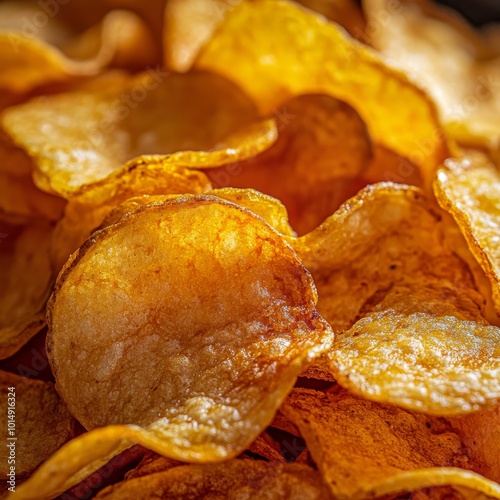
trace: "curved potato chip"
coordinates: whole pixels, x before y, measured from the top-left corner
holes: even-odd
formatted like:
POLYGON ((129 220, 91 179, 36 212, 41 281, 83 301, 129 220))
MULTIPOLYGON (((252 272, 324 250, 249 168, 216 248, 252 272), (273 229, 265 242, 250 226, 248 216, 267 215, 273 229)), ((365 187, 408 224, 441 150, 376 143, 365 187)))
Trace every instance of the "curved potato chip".
POLYGON ((294 464, 277 464, 260 461, 236 459, 225 463, 210 465, 183 465, 158 473, 122 482, 107 488, 98 494, 96 498, 128 500, 157 497, 173 499, 198 498, 261 498, 281 500, 296 499, 327 500, 331 498, 327 488, 322 481, 319 473, 304 465, 294 464))
POLYGON ((462 469, 470 466, 463 443, 444 420, 413 413, 391 406, 381 405, 352 396, 344 390, 326 394, 306 389, 294 389, 282 405, 281 411, 298 427, 335 498, 361 499, 416 490, 430 486, 448 485, 467 486, 478 492, 489 494, 494 498, 500 498, 500 486, 472 472, 462 469))
POLYGON ((486 477, 494 481, 500 482, 500 406, 493 409, 475 413, 461 417, 451 418, 449 420, 454 429, 458 433, 465 444, 470 455, 478 464, 476 470, 486 477))
MULTIPOLYGON (((169 153, 188 150, 209 150, 214 147, 223 153, 221 142, 239 127, 249 126, 257 117, 254 105, 240 90, 220 76, 204 73, 178 75, 152 71, 93 91, 71 92, 42 98, 4 111, 3 124, 7 133, 34 157, 36 164, 35 182, 42 189, 55 192, 69 198, 83 186, 105 178, 129 160, 144 153, 169 153)), ((225 154, 227 162, 256 153, 255 149, 267 147, 274 140, 271 122, 267 121, 257 129, 253 125, 248 135, 249 145, 241 136, 240 151, 227 150, 225 154)), ((200 166, 200 156, 194 155, 193 165, 200 166)), ((186 152, 186 163, 191 160, 186 152)), ((213 158, 207 157, 210 165, 213 158)))
POLYGON ((43 327, 45 304, 51 291, 53 280, 49 257, 50 242, 52 235, 53 227, 46 223, 18 227, 0 224, 0 255, 3 278, 0 293, 0 360, 13 354, 43 327))
POLYGON ((493 298, 497 313, 500 313, 500 252, 498 241, 500 230, 500 208, 499 204, 500 186, 500 176, 496 168, 482 155, 478 153, 471 153, 460 159, 448 159, 439 171, 434 184, 435 193, 440 205, 454 217, 468 243, 470 250, 488 277, 491 281, 493 298))
POLYGON ((208 45, 202 51, 194 67, 211 70, 232 79, 254 98, 263 112, 269 113, 287 98, 304 93, 327 93, 352 105, 360 114, 376 141, 409 159, 420 167, 427 186, 431 183, 437 166, 447 155, 447 148, 434 105, 424 93, 410 82, 403 74, 386 66, 375 53, 346 37, 342 29, 319 16, 286 1, 258 0, 251 2, 242 2, 232 8, 208 45), (386 111, 397 107, 397 111, 390 113, 386 111))
MULTIPOLYGON (((63 217, 57 225, 55 229, 52 241, 51 258, 53 267, 57 272, 61 269, 68 258, 103 221, 112 213, 113 209, 129 198, 143 194, 198 194, 210 190, 211 184, 203 173, 177 166, 177 161, 182 162, 182 153, 169 156, 145 156, 137 158, 129 162, 123 167, 104 179, 95 183, 84 186, 69 200, 63 217)), ((191 153, 188 158, 196 160, 196 153, 191 153)), ((210 153, 200 153, 200 157, 210 155, 210 153)))
MULTIPOLYGON (((22 29, 18 31, 0 30, 0 52, 2 56, 0 63, 0 89, 11 91, 17 93, 26 93, 38 86, 49 83, 67 81, 77 76, 96 75, 101 69, 114 63, 138 69, 152 63, 157 59, 150 56, 156 50, 147 26, 137 15, 126 11, 115 11, 109 13, 98 26, 81 36, 80 40, 74 40, 72 46, 68 47, 68 37, 63 37, 63 45, 59 47, 52 46, 36 36, 44 34, 27 17, 21 20, 22 29), (64 54, 65 47, 77 58, 73 59, 64 54), (146 47, 145 51, 130 50, 134 46, 146 47)), ((36 24, 47 24, 51 17, 43 10, 38 8, 35 13, 45 18, 48 22, 36 24)))
POLYGON ((215 187, 227 186, 253 188, 277 198, 287 207, 292 227, 302 234, 316 227, 345 201, 345 185, 347 180, 359 177, 371 161, 372 152, 371 141, 365 125, 355 110, 345 103, 327 95, 301 95, 286 102, 274 115, 278 128, 278 139, 272 146, 261 154, 244 162, 206 172, 215 187))
POLYGON ((59 279, 49 307, 48 352, 58 389, 70 409, 87 428, 113 423, 134 423, 97 429, 76 439, 47 461, 19 490, 20 498, 44 498, 66 489, 123 449, 137 443, 171 458, 201 462, 227 459, 243 451, 269 423, 300 372, 313 358, 330 347, 333 333, 314 309, 316 294, 310 276, 285 241, 260 218, 238 206, 209 195, 174 198, 160 206, 144 207, 125 220, 94 234, 66 266, 59 279), (69 368, 66 348, 73 349, 79 346, 73 357, 73 366, 69 368), (86 304, 90 299, 92 303, 92 317, 86 304), (110 251, 114 254, 112 260, 104 256, 110 251), (89 360, 98 355, 94 367, 89 360), (102 338, 95 328, 107 335, 102 338), (92 288, 92 297, 85 290, 92 288))
POLYGON ((479 32, 474 32, 455 12, 427 1, 401 1, 396 4, 387 0, 362 0, 371 30, 370 42, 386 56, 390 62, 405 70, 411 79, 429 92, 438 107, 448 133, 457 140, 469 144, 483 145, 496 148, 500 145, 500 92, 498 83, 500 76, 500 53, 497 40, 489 40, 479 32), (390 22, 380 22, 390 16, 390 22))
POLYGON ((486 300, 478 293, 474 277, 467 263, 458 255, 468 249, 464 240, 448 239, 448 225, 453 223, 416 188, 386 183, 368 187, 346 203, 319 228, 305 236, 291 242, 304 264, 312 273, 319 292, 318 310, 340 334, 332 351, 328 353, 333 374, 338 383, 367 398, 437 415, 450 415, 471 412, 496 405, 500 400, 500 329, 489 325, 483 315, 486 300))
POLYGON ((16 477, 26 476, 51 455, 73 436, 74 421, 56 391, 52 383, 29 379, 8 372, 0 371, 0 380, 1 408, 5 420, 0 435, 4 444, 1 448, 0 457, 1 462, 0 471, 2 481, 10 478, 6 475, 13 469, 9 466, 14 464, 14 486, 16 477))

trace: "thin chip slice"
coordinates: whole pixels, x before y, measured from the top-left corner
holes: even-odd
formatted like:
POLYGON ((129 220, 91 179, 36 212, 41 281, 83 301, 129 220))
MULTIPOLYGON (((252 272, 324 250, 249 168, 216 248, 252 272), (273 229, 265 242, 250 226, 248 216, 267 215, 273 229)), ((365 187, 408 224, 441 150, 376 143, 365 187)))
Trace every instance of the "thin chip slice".
POLYGON ((14 487, 17 479, 25 476, 36 468, 40 463, 44 461, 73 436, 74 421, 63 402, 57 393, 52 383, 29 379, 8 372, 0 371, 0 379, 1 407, 5 423, 2 427, 1 436, 3 443, 0 454, 1 463, 0 468, 1 480, 14 479, 14 487), (13 469, 14 474, 8 477, 13 469))
POLYGON ((500 486, 466 469, 471 467, 464 446, 459 437, 445 420, 412 413, 395 407, 382 405, 354 397, 343 390, 326 394, 306 389, 294 389, 284 403, 280 410, 298 426, 316 463, 335 498, 361 499, 412 491, 431 486, 449 485, 467 486, 479 493, 489 494, 493 498, 500 498, 500 486))
MULTIPOLYGON (((207 151, 215 147, 227 162, 253 155, 270 145, 274 141, 272 121, 258 127, 251 126, 247 134, 240 134, 238 148, 234 150, 234 137, 230 137, 238 128, 250 126, 257 118, 255 106, 240 90, 220 76, 204 73, 177 75, 162 71, 151 71, 89 91, 70 92, 33 100, 25 104, 10 108, 4 113, 3 122, 6 132, 33 156, 36 162, 35 183, 42 189, 55 192, 69 198, 84 185, 96 182, 108 176, 134 157, 155 153, 167 154, 179 151, 207 151), (231 145, 226 147, 223 141, 229 137, 231 145)), ((201 167, 203 158, 195 155, 193 163, 201 167)), ((190 162, 190 154, 186 153, 185 161, 190 162)), ((207 162, 210 166, 214 160, 209 156, 207 162)))
MULTIPOLYGON (((130 161, 119 170, 102 180, 83 187, 69 200, 63 218, 56 226, 52 241, 52 263, 54 270, 58 272, 70 256, 110 214, 116 207, 129 198, 146 194, 152 195, 161 194, 198 194, 209 190, 211 186, 208 180, 204 174, 181 166, 177 166, 177 162, 182 163, 182 153, 169 156, 143 156, 130 161)), ((196 165, 196 156, 193 152, 190 157, 196 165)), ((199 153, 200 161, 204 157, 210 153, 199 153)))
MULTIPOLYGON (((70 43, 68 33, 61 36, 49 37, 50 42, 46 42, 36 35, 43 36, 44 32, 34 25, 31 20, 40 24, 39 17, 45 18, 46 22, 40 25, 46 26, 51 18, 36 4, 36 10, 32 17, 23 16, 20 20, 20 29, 1 29, 0 34, 0 89, 20 94, 25 93, 41 85, 57 82, 70 81, 76 77, 95 75, 104 68, 113 64, 119 64, 125 67, 140 68, 154 62, 155 47, 148 28, 137 15, 126 11, 115 11, 108 14, 100 24, 70 43), (49 43, 61 40, 61 46, 57 47, 49 43), (63 51, 68 48, 69 58, 63 51), (134 46, 141 47, 141 51, 136 50, 134 46)), ((49 27, 45 32, 52 33, 49 27)))
POLYGON ((261 461, 243 460, 233 460, 225 463, 212 465, 184 465, 162 472, 123 482, 107 488, 98 494, 96 498, 128 500, 153 497, 174 499, 197 498, 261 498, 281 500, 297 499, 326 500, 332 498, 318 473, 305 465, 291 464, 274 464, 261 461))
POLYGON ((0 360, 11 356, 44 326, 45 322, 44 317, 45 304, 50 293, 53 279, 49 255, 53 227, 45 222, 26 226, 15 226, 0 224, 0 260, 2 271, 2 287, 0 291, 0 360))
POLYGON ((273 115, 278 127, 278 139, 272 146, 261 154, 238 164, 218 168, 207 173, 215 187, 229 186, 256 189, 279 199, 287 208, 292 227, 301 235, 315 228, 327 217, 333 213, 346 198, 346 183, 360 176, 370 163, 372 154, 371 140, 365 125, 355 110, 349 105, 329 95, 299 95, 284 103, 273 115))
POLYGON ((468 243, 470 250, 484 271, 491 281, 493 297, 497 312, 500 313, 500 248, 498 244, 498 239, 500 231, 500 176, 497 170, 483 154, 471 152, 467 155, 457 159, 448 159, 439 171, 434 184, 435 193, 440 205, 454 217, 468 243))
POLYGON ((69 262, 59 277, 49 308, 48 351, 58 390, 74 415, 88 429, 109 424, 135 424, 104 427, 80 436, 47 461, 18 491, 21 498, 45 498, 65 490, 134 442, 171 458, 195 462, 218 461, 238 455, 267 427, 301 370, 317 356, 331 347, 332 331, 315 310, 316 293, 310 276, 281 236, 257 216, 239 206, 214 197, 200 195, 175 198, 161 205, 147 206, 118 223, 94 234, 69 262), (73 354, 69 365, 68 348, 73 354))
POLYGON ((257 0, 252 2, 242 2, 230 9, 213 38, 200 54, 195 67, 214 71, 233 80, 254 98, 263 112, 269 113, 286 99, 302 93, 327 93, 352 105, 359 113, 376 141, 410 160, 421 168, 427 186, 431 184, 437 165, 447 156, 447 149, 434 106, 427 96, 402 74, 388 67, 370 50, 347 37, 342 29, 322 17, 283 0, 257 0))
POLYGON ((319 295, 318 310, 330 323, 338 335, 334 349, 328 354, 333 375, 338 383, 367 398, 437 415, 455 415, 492 407, 500 402, 500 329, 489 325, 484 316, 486 301, 478 291, 474 277, 468 264, 459 255, 468 251, 465 241, 456 237, 453 221, 416 188, 386 183, 368 187, 348 202, 315 231, 291 243, 315 279, 319 295))
POLYGON ((500 91, 499 87, 500 69, 500 51, 498 47, 498 35, 493 38, 492 33, 475 31, 454 12, 426 0, 403 0, 396 4, 390 0, 364 0, 363 3, 369 24, 374 29, 368 30, 370 43, 382 52, 391 63, 404 70, 412 80, 428 91, 436 103, 448 134, 461 142, 498 148, 500 144, 500 91))

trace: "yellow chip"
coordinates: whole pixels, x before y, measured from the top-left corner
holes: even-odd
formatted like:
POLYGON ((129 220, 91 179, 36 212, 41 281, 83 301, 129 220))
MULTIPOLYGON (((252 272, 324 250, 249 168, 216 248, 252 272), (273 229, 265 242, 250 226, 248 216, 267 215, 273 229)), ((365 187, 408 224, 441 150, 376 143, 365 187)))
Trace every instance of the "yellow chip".
POLYGON ((334 348, 329 354, 333 375, 340 384, 367 398, 437 415, 451 415, 472 412, 500 403, 500 329, 489 325, 485 317, 486 301, 478 291, 469 264, 458 255, 468 250, 465 241, 456 237, 452 221, 416 188, 386 183, 370 186, 359 193, 312 233, 291 242, 306 266, 312 273, 319 292, 318 310, 339 334, 334 348), (454 238, 449 238, 450 226, 454 238))
POLYGON ((343 102, 326 95, 302 95, 285 102, 274 115, 278 129, 278 140, 263 153, 238 164, 206 171, 215 188, 229 186, 255 189, 279 199, 287 208, 292 226, 300 235, 315 228, 346 199, 346 185, 361 175, 371 161, 372 150, 371 141, 365 125, 355 110, 343 102))
POLYGON ((249 460, 233 460, 225 463, 212 465, 182 465, 165 471, 119 483, 105 489, 96 496, 100 499, 132 500, 157 497, 173 499, 198 498, 263 498, 281 500, 302 500, 306 498, 313 500, 326 500, 331 499, 328 490, 322 481, 318 472, 304 465, 294 464, 278 464, 249 460))
POLYGON ((74 40, 44 9, 36 5, 34 13, 30 16, 22 15, 17 24, 11 19, 11 26, 0 30, 0 89, 20 94, 25 93, 41 85, 64 81, 68 82, 77 77, 95 75, 104 68, 113 64, 137 69, 154 63, 156 59, 154 43, 148 28, 137 15, 126 11, 115 11, 108 14, 101 23, 74 40), (50 42, 60 42, 60 46, 56 47, 50 42), (45 35, 48 41, 41 39, 45 35), (134 47, 141 47, 140 52, 134 47), (41 25, 46 30, 40 30, 41 25))
MULTIPOLYGON (((146 156, 137 158, 129 162, 119 170, 102 180, 83 187, 69 200, 63 217, 55 228, 52 244, 52 263, 54 270, 58 272, 70 256, 110 214, 113 209, 129 198, 145 194, 198 194, 210 190, 211 184, 203 173, 191 170, 177 165, 183 163, 183 153, 167 156, 146 156)), ((201 163, 211 153, 199 153, 201 163)), ((196 164, 196 153, 190 153, 189 158, 196 164)))
POLYGON ((254 98, 263 112, 270 112, 288 98, 305 93, 327 93, 352 105, 359 113, 376 141, 409 159, 421 168, 427 186, 431 184, 437 165, 447 156, 447 149, 434 105, 422 91, 415 86, 402 74, 388 67, 371 51, 347 37, 342 29, 321 17, 283 0, 257 0, 252 2, 241 2, 231 8, 213 38, 201 53, 194 67, 211 70, 228 77, 237 83, 254 98))
POLYGON ((8 483, 8 486, 13 486, 17 489, 16 479, 24 477, 35 469, 38 465, 49 457, 73 436, 74 421, 56 391, 52 383, 33 380, 0 370, 0 387, 1 403, 0 407, 4 416, 4 423, 0 435, 4 444, 1 448, 0 457, 1 463, 0 468, 1 480, 13 481, 13 485, 8 483), (14 474, 10 472, 13 466, 14 474))
POLYGON ((448 159, 440 170, 434 184, 435 193, 440 205, 454 217, 468 243, 470 250, 484 271, 491 281, 493 297, 497 313, 500 313, 500 248, 498 244, 498 237, 500 230, 500 207, 499 203, 500 187, 500 176, 495 166, 491 164, 485 156, 478 153, 471 153, 459 159, 448 159))
POLYGON ((437 105, 448 134, 462 143, 487 146, 496 149, 500 146, 500 94, 498 82, 500 77, 500 51, 498 47, 498 36, 493 36, 493 28, 487 33, 476 32, 454 12, 427 0, 391 2, 391 0, 362 0, 368 20, 367 33, 370 41, 391 63, 404 70, 412 80, 428 91, 437 105))
POLYGON ((14 226, 0 223, 0 261, 2 269, 2 287, 0 291, 0 360, 9 357, 22 347, 26 342, 43 328, 45 321, 44 316, 45 304, 51 291, 53 276, 50 264, 49 253, 53 227, 46 223, 33 224, 28 226, 14 226))
MULTIPOLYGON (((259 128, 251 127, 248 134, 239 135, 239 149, 234 150, 234 137, 230 137, 240 127, 250 126, 257 118, 254 104, 234 85, 219 76, 206 73, 191 73, 187 75, 177 75, 162 71, 151 70, 138 76, 115 81, 98 89, 70 92, 33 100, 25 104, 10 108, 4 113, 3 122, 6 132, 36 160, 35 181, 41 189, 69 198, 83 186, 105 178, 133 158, 142 154, 160 153, 165 154, 181 151, 208 151, 213 148, 224 150, 223 141, 229 137, 230 144, 226 153, 226 161, 241 159, 268 146, 273 140, 270 122, 259 128)), ((200 160, 195 160, 196 165, 200 167, 200 160)))
POLYGON ((283 238, 259 217, 239 206, 207 195, 179 197, 159 205, 146 206, 115 225, 96 233, 71 259, 60 276, 49 307, 48 353, 58 390, 70 410, 87 429, 120 423, 95 430, 76 439, 47 461, 20 489, 20 498, 47 498, 68 488, 131 444, 138 443, 167 457, 196 462, 219 461, 241 454, 268 424, 304 367, 331 346, 332 331, 315 310, 316 295, 312 279, 283 238))
POLYGON ((362 499, 413 491, 432 486, 463 486, 495 498, 500 498, 500 486, 466 469, 470 468, 466 451, 459 437, 444 420, 412 413, 392 406, 385 406, 357 398, 342 390, 326 394, 306 389, 294 389, 284 403, 281 411, 297 425, 334 498, 362 499))

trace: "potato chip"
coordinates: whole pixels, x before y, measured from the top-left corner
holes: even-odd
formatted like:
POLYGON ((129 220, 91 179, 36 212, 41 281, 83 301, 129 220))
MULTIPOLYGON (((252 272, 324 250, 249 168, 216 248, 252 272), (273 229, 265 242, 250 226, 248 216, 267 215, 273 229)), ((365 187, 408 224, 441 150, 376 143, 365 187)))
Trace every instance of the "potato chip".
MULTIPOLYGON (((69 201, 62 219, 56 226, 52 242, 52 262, 54 270, 59 271, 69 257, 118 205, 129 198, 143 194, 197 194, 210 190, 211 184, 203 173, 177 166, 177 160, 182 163, 182 153, 169 156, 143 156, 130 161, 123 167, 101 181, 82 187, 69 201)), ((192 153, 188 156, 196 163, 196 155, 192 153)), ((208 153, 201 153, 200 157, 208 153)))
POLYGON ((8 372, 0 371, 1 408, 4 419, 1 434, 3 444, 0 455, 0 471, 2 480, 11 479, 8 475, 13 468, 14 474, 14 486, 16 479, 25 476, 58 449, 73 436, 74 421, 56 391, 52 383, 29 379, 8 372))
POLYGON ((116 484, 98 493, 97 498, 107 499, 134 500, 138 498, 165 498, 174 499, 197 498, 247 498, 290 499, 316 499, 326 500, 331 498, 327 489, 320 477, 319 473, 304 465, 294 464, 277 464, 260 461, 236 459, 225 463, 209 465, 185 465, 173 468, 166 471, 116 484))
POLYGON ((412 491, 431 486, 449 485, 465 486, 496 498, 500 498, 500 486, 474 473, 463 469, 471 467, 463 445, 460 439, 443 419, 416 414, 391 406, 382 405, 354 397, 343 390, 327 394, 305 389, 294 389, 284 403, 281 411, 298 426, 307 443, 311 453, 334 497, 360 499, 412 491))
POLYGON ((202 51, 195 66, 217 72, 235 81, 254 98, 263 112, 269 113, 286 99, 302 93, 327 93, 352 105, 361 115, 374 139, 382 145, 409 159, 421 168, 426 184, 430 184, 437 166, 447 155, 447 149, 434 105, 421 90, 409 82, 404 75, 386 66, 375 54, 346 37, 342 29, 323 18, 286 1, 257 0, 252 2, 242 2, 230 9, 213 38, 202 51), (397 110, 390 113, 386 110, 397 110))
POLYGON ((175 198, 159 206, 144 207, 124 220, 95 234, 73 257, 61 274, 49 307, 48 352, 58 389, 73 415, 87 428, 122 423, 94 430, 76 439, 47 461, 20 489, 21 498, 46 498, 67 488, 135 442, 170 458, 200 462, 223 460, 242 453, 269 422, 305 365, 331 345, 331 329, 315 310, 316 293, 310 277, 286 242, 260 218, 236 205, 208 195, 175 198), (67 348, 72 352, 72 367, 68 363, 67 348))
POLYGON ((275 442, 267 432, 264 432, 254 440, 252 444, 249 446, 248 451, 257 456, 267 460, 268 462, 275 463, 285 463, 285 459, 280 452, 279 447, 279 443, 275 442))
POLYGON ((428 91, 436 103, 449 134, 458 140, 469 144, 486 145, 497 149, 500 144, 500 90, 499 86, 500 70, 500 52, 497 41, 488 39, 486 34, 477 33, 453 12, 426 1, 401 1, 396 4, 388 0, 363 0, 368 21, 370 42, 386 56, 390 62, 405 70, 410 79, 428 91))
POLYGON ((2 287, 0 291, 0 360, 13 354, 44 326, 44 314, 45 304, 50 293, 53 280, 49 257, 50 244, 53 227, 45 222, 21 227, 0 224, 0 254, 2 273, 2 287))
MULTIPOLYGON (((69 92, 36 100, 8 109, 4 114, 3 123, 7 133, 33 156, 36 162, 35 181, 41 189, 54 192, 69 198, 84 185, 99 181, 109 175, 131 159, 144 153, 172 153, 176 151, 222 149, 221 143, 239 127, 249 126, 256 118, 256 111, 253 103, 235 86, 221 77, 206 73, 192 73, 184 76, 151 70, 138 76, 92 91, 69 92)), ((255 154, 255 149, 272 143, 272 129, 269 121, 264 127, 250 129, 248 136, 243 135, 251 144, 244 141, 239 144, 242 151, 227 151, 225 157, 233 161, 248 154, 255 154)), ((195 164, 200 165, 199 157, 195 156, 195 164)))
POLYGON ((483 314, 486 301, 477 290, 475 281, 468 264, 458 256, 467 249, 464 240, 448 239, 448 225, 453 223, 416 188, 386 183, 368 187, 348 202, 315 231, 291 243, 315 279, 319 296, 318 310, 340 335, 329 355, 333 375, 341 385, 367 398, 437 415, 451 415, 472 412, 500 403, 500 329, 488 324, 483 314))
POLYGON ((0 63, 0 89, 20 94, 25 93, 43 84, 65 81, 84 76, 94 75, 107 66, 114 64, 135 68, 142 68, 156 61, 154 43, 147 27, 139 17, 131 12, 121 11, 111 12, 102 20, 101 24, 70 43, 67 35, 57 35, 58 25, 43 9, 36 5, 33 17, 22 16, 18 30, 0 30, 0 52, 2 56, 0 63), (51 32, 55 23, 56 35, 48 37, 51 42, 61 40, 61 47, 56 47, 38 37, 51 32), (145 48, 145 51, 134 50, 135 47, 145 48), (45 31, 40 30, 38 25, 46 27, 45 31), (40 22, 39 17, 45 18, 46 22, 40 22), (69 58, 63 51, 68 48, 69 58))
POLYGON ((494 481, 500 482, 500 406, 489 410, 475 413, 461 417, 453 418, 449 419, 454 429, 460 436, 467 447, 468 453, 478 464, 476 470, 486 477, 494 481))
POLYGON ((345 200, 345 185, 352 179, 360 176, 370 163, 372 153, 371 140, 365 125, 355 110, 348 105, 328 95, 302 95, 287 101, 274 115, 278 128, 278 139, 269 149, 257 156, 235 165, 220 167, 207 173, 215 187, 232 186, 236 187, 253 188, 277 198, 287 207, 292 227, 301 235, 315 228, 345 200))
POLYGON ((128 480, 150 475, 159 472, 163 472, 171 468, 181 465, 185 465, 182 462, 167 458, 152 452, 147 452, 140 462, 136 467, 125 474, 125 479, 128 480))
POLYGON ((498 202, 500 190, 500 176, 495 167, 481 154, 472 152, 458 159, 448 159, 439 171, 434 184, 435 193, 441 206, 454 217, 468 243, 470 250, 484 271, 491 281, 493 297, 497 312, 500 313, 500 252, 498 244, 498 236, 500 229, 500 208, 498 202))

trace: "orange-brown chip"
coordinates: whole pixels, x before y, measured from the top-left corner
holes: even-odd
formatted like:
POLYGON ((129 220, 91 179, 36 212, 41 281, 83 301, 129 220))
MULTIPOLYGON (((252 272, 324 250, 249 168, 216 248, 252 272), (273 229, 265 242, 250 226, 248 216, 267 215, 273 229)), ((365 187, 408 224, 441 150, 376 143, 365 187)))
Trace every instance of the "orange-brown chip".
MULTIPOLYGON (((137 158, 129 162, 119 170, 102 180, 83 187, 69 200, 63 217, 57 225, 54 232, 52 243, 52 262, 54 270, 59 271, 68 258, 101 223, 109 216, 113 209, 129 198, 147 194, 151 195, 164 194, 198 194, 210 190, 211 184, 203 173, 176 165, 182 162, 182 154, 167 156, 146 156, 137 158)), ((190 155, 196 163, 194 152, 190 155)), ((210 153, 201 153, 199 158, 210 153)))
POLYGON ((500 207, 499 203, 500 189, 500 176, 495 166, 483 155, 471 152, 461 158, 455 159, 448 159, 439 171, 434 184, 435 193, 440 205, 454 217, 468 243, 470 250, 491 281, 493 298, 497 312, 500 312, 500 248, 499 244, 500 220, 500 207))
POLYGON ((360 177, 371 161, 372 151, 371 140, 365 125, 355 110, 345 103, 327 95, 302 95, 289 100, 274 113, 278 131, 278 139, 270 148, 259 155, 238 164, 226 166, 206 171, 215 187, 231 186, 256 189, 279 199, 287 208, 292 226, 300 235, 315 228, 327 217, 333 213, 346 198, 346 186, 354 179, 360 177))
POLYGON ((24 226, 16 226, 0 223, 0 266, 2 270, 2 286, 0 290, 0 360, 12 355, 32 337, 42 329, 45 324, 45 304, 50 293, 53 280, 49 255, 53 227, 45 222, 24 226))
POLYGON ((500 406, 489 410, 475 413, 461 417, 453 418, 449 419, 451 424, 466 446, 469 454, 477 464, 476 471, 488 478, 494 481, 500 482, 500 406))
POLYGON ((170 458, 197 462, 218 461, 238 455, 265 429, 303 368, 331 346, 332 331, 315 310, 316 293, 310 276, 285 240, 260 217, 241 207, 214 197, 204 195, 173 198, 161 205, 146 206, 113 225, 95 233, 71 259, 61 273, 49 306, 48 354, 59 391, 70 410, 87 429, 109 425, 80 436, 52 457, 22 487, 23 498, 45 498, 64 490, 131 444, 138 443, 170 458))
POLYGON ((72 437, 74 422, 65 405, 61 400, 52 383, 33 380, 0 370, 0 388, 1 402, 0 407, 4 420, 0 435, 3 443, 0 454, 0 472, 2 480, 13 480, 14 489, 16 489, 16 479, 25 476, 32 471, 72 437))
POLYGON ((358 111, 375 140, 418 165, 429 187, 438 164, 446 157, 447 149, 434 106, 427 96, 402 74, 388 67, 371 51, 347 37, 342 29, 322 17, 284 0, 257 0, 252 2, 241 2, 230 9, 221 25, 207 46, 202 50, 195 67, 211 70, 228 77, 237 83, 255 99, 262 111, 269 113, 288 98, 305 93, 327 93, 350 104, 358 111))
POLYGON ((330 496, 328 490, 321 479, 319 473, 304 465, 294 464, 278 464, 249 460, 233 460, 225 463, 212 465, 185 465, 173 468, 166 471, 119 483, 100 492, 97 498, 123 500, 154 497, 174 499, 197 498, 261 498, 281 500, 297 499, 328 500, 330 496))
POLYGON ((412 413, 395 407, 382 405, 357 398, 342 390, 326 394, 306 389, 294 389, 284 403, 281 411, 298 426, 320 470, 334 497, 361 499, 418 490, 425 487, 447 485, 469 488, 496 498, 500 498, 500 486, 468 470, 471 466, 463 444, 459 437, 445 420, 412 413))
MULTIPOLYGON (((249 132, 238 135, 241 142, 235 147, 233 136, 226 147, 223 141, 236 132, 239 127, 250 126, 257 118, 255 105, 240 90, 220 76, 207 73, 171 74, 163 70, 150 71, 135 77, 113 81, 99 89, 70 92, 36 99, 22 105, 10 108, 4 113, 3 122, 6 132, 36 160, 35 182, 42 189, 55 192, 69 198, 83 186, 105 178, 133 158, 142 154, 169 153, 180 151, 209 151, 212 147, 225 152, 225 163, 253 155, 269 146, 274 141, 272 124, 268 120, 264 126, 250 128, 249 132)), ((204 163, 196 155, 196 167, 204 163)), ((208 165, 213 161, 209 156, 208 165)))

